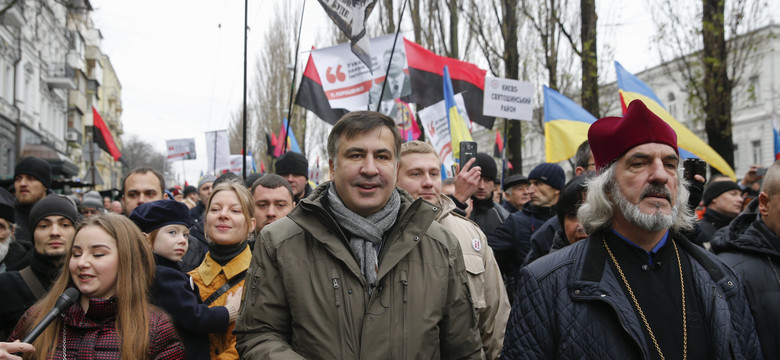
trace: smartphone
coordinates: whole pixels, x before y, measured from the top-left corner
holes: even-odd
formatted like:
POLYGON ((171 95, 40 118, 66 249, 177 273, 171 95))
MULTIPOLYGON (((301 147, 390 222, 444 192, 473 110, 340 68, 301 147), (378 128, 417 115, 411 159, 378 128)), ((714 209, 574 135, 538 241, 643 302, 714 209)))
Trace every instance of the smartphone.
POLYGON ((476 157, 477 151, 477 143, 473 141, 460 141, 460 148, 459 167, 462 169, 468 161, 472 158, 476 157))
POLYGON ((762 177, 760 176, 765 176, 767 171, 767 168, 763 167, 759 167, 761 168, 757 168, 756 173, 757 176, 762 177))
POLYGON ((684 178, 687 180, 692 180, 696 174, 706 178, 706 169, 707 163, 699 159, 692 158, 684 160, 684 178))

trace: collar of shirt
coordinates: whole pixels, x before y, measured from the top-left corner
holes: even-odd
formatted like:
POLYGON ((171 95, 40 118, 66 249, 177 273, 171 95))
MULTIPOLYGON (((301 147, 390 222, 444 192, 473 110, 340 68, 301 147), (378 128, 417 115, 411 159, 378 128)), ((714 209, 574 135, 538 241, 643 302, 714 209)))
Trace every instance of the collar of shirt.
POLYGON ((198 268, 198 271, 205 285, 209 286, 220 273, 223 272, 228 280, 248 269, 251 261, 252 254, 248 246, 241 253, 225 265, 224 267, 212 259, 208 252, 203 262, 198 268))
POLYGON ((647 254, 648 258, 648 265, 652 266, 655 264, 654 257, 658 252, 667 242, 669 234, 669 230, 667 230, 661 239, 658 243, 652 250, 648 252, 618 232, 613 228, 610 229, 616 236, 632 246, 643 251, 647 254))

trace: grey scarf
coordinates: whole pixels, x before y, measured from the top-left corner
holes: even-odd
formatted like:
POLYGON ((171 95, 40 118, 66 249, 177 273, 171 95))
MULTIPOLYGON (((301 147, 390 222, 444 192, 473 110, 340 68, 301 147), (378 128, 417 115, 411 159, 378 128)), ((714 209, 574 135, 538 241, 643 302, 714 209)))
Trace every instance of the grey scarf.
POLYGON ((357 258, 362 271, 368 284, 368 292, 371 293, 376 285, 378 266, 378 255, 376 246, 381 245, 383 234, 395 223, 400 207, 400 195, 394 190, 387 204, 379 211, 365 218, 355 213, 346 207, 336 192, 335 187, 332 183, 328 189, 328 198, 331 211, 339 225, 352 234, 348 241, 357 258))

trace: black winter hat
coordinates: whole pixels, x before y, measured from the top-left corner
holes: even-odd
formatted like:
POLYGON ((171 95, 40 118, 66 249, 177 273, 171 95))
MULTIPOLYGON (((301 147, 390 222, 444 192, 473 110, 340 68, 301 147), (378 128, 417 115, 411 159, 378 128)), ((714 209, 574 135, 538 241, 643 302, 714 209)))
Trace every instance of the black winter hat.
POLYGON ((708 206, 714 199, 718 197, 722 194, 729 191, 734 190, 741 190, 738 184, 732 181, 717 181, 709 184, 705 189, 703 194, 703 198, 704 206, 708 206))
POLYGON ((79 223, 80 219, 79 213, 73 203, 68 199, 60 195, 52 194, 42 199, 35 204, 30 211, 29 218, 29 222, 31 231, 34 231, 38 222, 49 216, 56 215, 62 216, 70 220, 75 227, 79 223))
POLYGON ((516 174, 517 175, 512 175, 504 179, 503 188, 504 192, 505 191, 514 186, 520 184, 528 184, 529 182, 528 178, 522 175, 516 174))
POLYGON ((276 161, 275 170, 276 174, 281 175, 294 174, 303 176, 308 179, 308 161, 302 154, 295 152, 289 151, 280 156, 276 161))
POLYGON ((198 189, 193 186, 189 185, 188 185, 184 187, 183 194, 185 197, 192 193, 197 193, 198 189))
POLYGON ((136 207, 131 213, 129 217, 140 229, 142 232, 149 233, 164 226, 174 224, 183 225, 190 228, 190 212, 188 207, 183 203, 173 200, 165 199, 142 204, 136 207))
POLYGON ((475 163, 471 166, 479 166, 481 169, 481 177, 487 178, 494 182, 497 177, 497 167, 494 159, 489 155, 485 153, 476 153, 476 158, 475 163))
POLYGON ((30 156, 24 158, 20 161, 17 164, 14 171, 14 177, 23 174, 29 175, 40 181, 47 189, 51 189, 52 173, 52 169, 48 162, 35 157, 30 156))
POLYGON ((559 165, 552 163, 541 163, 534 168, 528 175, 528 180, 534 180, 541 181, 560 191, 565 183, 565 174, 563 169, 559 165))
POLYGON ((13 196, 4 188, 0 187, 0 218, 4 219, 10 223, 15 223, 15 215, 14 204, 15 202, 13 196))

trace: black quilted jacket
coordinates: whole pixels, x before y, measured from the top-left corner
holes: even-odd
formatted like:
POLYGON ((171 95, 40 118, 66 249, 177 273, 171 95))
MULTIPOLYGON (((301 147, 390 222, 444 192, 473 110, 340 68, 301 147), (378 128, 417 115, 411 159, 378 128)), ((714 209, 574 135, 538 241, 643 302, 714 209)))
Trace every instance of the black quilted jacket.
MULTIPOLYGON (((602 236, 598 232, 591 237, 541 258, 521 270, 518 290, 507 328, 502 359, 648 359, 653 348, 646 343, 641 322, 635 314, 631 300, 625 296, 618 279, 609 266, 606 252, 599 240, 602 236)), ((674 238, 689 259, 697 286, 694 290, 702 305, 703 316, 707 319, 712 340, 711 359, 761 359, 761 352, 754 324, 747 301, 735 274, 712 255, 675 233, 674 238)))

